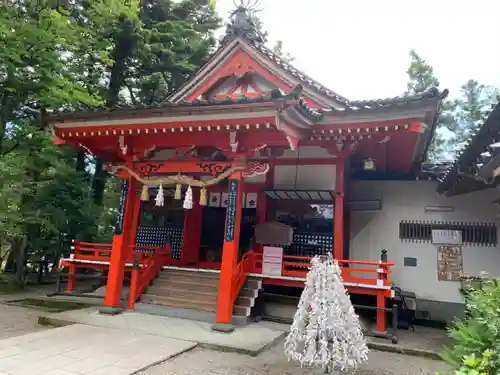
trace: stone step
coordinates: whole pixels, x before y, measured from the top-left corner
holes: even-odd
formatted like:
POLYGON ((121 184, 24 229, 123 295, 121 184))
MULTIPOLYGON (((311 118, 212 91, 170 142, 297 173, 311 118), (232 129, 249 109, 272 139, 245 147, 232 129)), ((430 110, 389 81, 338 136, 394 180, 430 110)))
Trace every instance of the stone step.
POLYGON ((145 294, 170 297, 177 298, 188 299, 192 298, 198 300, 204 300, 208 301, 217 300, 218 295, 217 291, 213 292, 209 292, 193 290, 188 291, 180 289, 173 287, 153 287, 148 288, 145 294))
POLYGON ((160 275, 191 278, 204 279, 214 279, 219 280, 220 276, 220 273, 210 272, 191 271, 187 271, 172 269, 166 269, 162 271, 160 275))
POLYGON ((253 307, 255 302, 254 303, 255 299, 252 297, 241 296, 241 294, 240 294, 235 303, 236 306, 249 307, 253 307))
POLYGON ((154 282, 159 283, 177 282, 192 283, 197 283, 195 284, 203 283, 201 284, 206 285, 219 286, 219 278, 208 277, 204 276, 199 276, 199 274, 171 274, 165 273, 167 274, 161 274, 159 278, 154 282))
POLYGON ((260 279, 252 278, 247 279, 247 280, 245 288, 250 289, 260 289, 262 286, 262 280, 260 279))
POLYGON ((167 288, 175 288, 179 290, 186 291, 195 291, 209 293, 218 293, 218 283, 215 285, 200 283, 200 281, 195 279, 186 280, 182 279, 169 279, 167 280, 163 279, 159 279, 154 282, 149 288, 148 290, 152 288, 164 289, 167 288))
POLYGON ((191 310, 202 311, 215 312, 217 307, 216 301, 212 302, 203 301, 192 298, 185 299, 180 297, 176 298, 164 296, 160 296, 154 295, 146 294, 141 297, 141 302, 170 307, 174 308, 193 309, 191 310))
POLYGON ((246 288, 242 288, 239 295, 241 297, 248 297, 257 298, 258 296, 258 290, 254 289, 249 289, 245 287, 246 288))
POLYGON ((233 315, 236 316, 246 317, 250 316, 251 310, 251 308, 250 307, 238 306, 234 306, 233 311, 233 315))

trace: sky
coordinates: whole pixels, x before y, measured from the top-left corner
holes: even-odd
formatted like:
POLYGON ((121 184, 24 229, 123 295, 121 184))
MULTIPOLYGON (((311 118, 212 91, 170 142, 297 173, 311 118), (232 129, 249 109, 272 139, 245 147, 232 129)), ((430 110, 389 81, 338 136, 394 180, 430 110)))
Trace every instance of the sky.
MULTIPOLYGON (((407 80, 406 71, 410 61, 408 53, 412 48, 433 67, 436 75, 441 82, 440 89, 448 88, 453 96, 458 95, 461 85, 471 78, 483 83, 500 87, 500 23, 497 18, 500 13, 500 0, 324 0, 262 0, 262 10, 258 15, 268 32, 271 46, 277 40, 283 41, 285 51, 295 57, 294 66, 340 95, 355 100, 390 97, 400 95, 405 91, 407 80)), ((233 0, 217 0, 217 12, 227 19, 229 12, 235 8, 233 0)))

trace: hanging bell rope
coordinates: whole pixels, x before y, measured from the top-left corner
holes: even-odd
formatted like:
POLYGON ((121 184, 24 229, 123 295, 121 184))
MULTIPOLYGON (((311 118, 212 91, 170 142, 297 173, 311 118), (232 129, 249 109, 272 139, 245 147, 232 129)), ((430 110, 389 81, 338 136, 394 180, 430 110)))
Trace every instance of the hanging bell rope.
POLYGON ((200 192, 200 197, 199 204, 202 206, 206 206, 207 204, 207 192, 206 188, 202 188, 200 192))
POLYGON ((181 200, 182 194, 182 185, 178 183, 177 185, 176 183, 176 188, 174 198, 176 200, 181 200))
POLYGON ((149 189, 148 185, 144 184, 145 185, 142 185, 141 197, 141 201, 148 201, 149 199, 149 189))

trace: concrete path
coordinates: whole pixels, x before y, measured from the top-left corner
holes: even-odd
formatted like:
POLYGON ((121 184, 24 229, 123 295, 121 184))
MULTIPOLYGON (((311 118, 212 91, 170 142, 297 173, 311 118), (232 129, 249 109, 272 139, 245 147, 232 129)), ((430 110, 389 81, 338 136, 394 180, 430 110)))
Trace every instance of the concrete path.
POLYGON ((131 312, 126 312, 119 315, 113 316, 99 314, 96 308, 88 308, 86 309, 76 310, 47 315, 53 323, 78 323, 102 327, 118 329, 125 331, 143 333, 187 341, 195 342, 207 348, 221 349, 227 351, 235 351, 251 355, 256 355, 287 333, 282 329, 277 329, 262 322, 238 328, 231 333, 222 333, 214 332, 210 323, 131 312))
POLYGON ((76 324, 73 325, 0 340, 0 375, 9 375, 127 375, 191 349, 197 345, 193 342, 183 341, 148 334, 108 328, 76 324))

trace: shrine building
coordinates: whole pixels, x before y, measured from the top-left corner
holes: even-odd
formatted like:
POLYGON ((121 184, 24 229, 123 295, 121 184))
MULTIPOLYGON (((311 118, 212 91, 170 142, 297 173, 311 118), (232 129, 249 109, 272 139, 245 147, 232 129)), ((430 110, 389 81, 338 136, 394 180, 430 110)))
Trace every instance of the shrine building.
MULTIPOLYGON (((163 102, 146 108, 120 108, 52 114, 49 121, 58 142, 81 148, 105 161, 107 170, 123 179, 120 212, 112 244, 74 242, 73 254, 62 263, 69 268, 68 291, 74 289, 77 268, 108 269, 105 305, 112 313, 120 310, 124 279, 129 288, 128 308, 149 307, 183 310, 213 316, 213 322, 228 324, 243 321, 251 315, 262 290, 279 290, 284 294, 303 287, 310 259, 313 255, 332 253, 342 267, 343 282, 351 295, 372 295, 377 307, 389 306, 395 286, 415 293, 421 316, 446 320, 463 304, 459 291, 458 274, 500 269, 500 256, 497 249, 497 217, 489 196, 484 192, 451 198, 437 193, 437 179, 450 165, 424 165, 441 104, 448 92, 435 89, 413 95, 377 100, 350 101, 301 72, 265 46, 245 8, 235 10, 220 46, 209 59, 184 85, 163 102), (461 241, 447 238, 460 231, 461 241), (432 241, 441 232, 442 244, 432 241)), ((385 311, 376 312, 378 333, 386 332, 385 311)))

